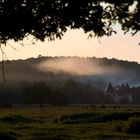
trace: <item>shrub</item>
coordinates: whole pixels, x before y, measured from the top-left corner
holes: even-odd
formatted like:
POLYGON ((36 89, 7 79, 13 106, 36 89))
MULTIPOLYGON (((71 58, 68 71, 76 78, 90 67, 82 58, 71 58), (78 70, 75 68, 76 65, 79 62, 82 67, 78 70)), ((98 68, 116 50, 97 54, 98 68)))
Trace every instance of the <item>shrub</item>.
POLYGON ((128 119, 128 120, 123 127, 123 130, 127 133, 134 134, 138 134, 136 135, 140 134, 140 117, 132 117, 128 119))
POLYGON ((15 140, 17 139, 8 133, 4 132, 0 132, 0 140, 15 140))

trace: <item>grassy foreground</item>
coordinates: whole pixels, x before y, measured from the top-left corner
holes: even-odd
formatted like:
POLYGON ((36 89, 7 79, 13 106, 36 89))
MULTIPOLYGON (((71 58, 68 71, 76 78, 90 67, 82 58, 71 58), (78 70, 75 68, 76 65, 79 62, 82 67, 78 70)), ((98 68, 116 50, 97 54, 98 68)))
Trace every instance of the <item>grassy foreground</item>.
POLYGON ((24 107, 2 108, 0 110, 0 139, 5 140, 105 140, 140 140, 140 108, 130 107, 132 108, 126 107, 120 107, 122 108, 114 107, 107 107, 103 106, 97 107, 72 107, 66 106, 68 107, 46 107, 42 108, 34 107, 24 107))

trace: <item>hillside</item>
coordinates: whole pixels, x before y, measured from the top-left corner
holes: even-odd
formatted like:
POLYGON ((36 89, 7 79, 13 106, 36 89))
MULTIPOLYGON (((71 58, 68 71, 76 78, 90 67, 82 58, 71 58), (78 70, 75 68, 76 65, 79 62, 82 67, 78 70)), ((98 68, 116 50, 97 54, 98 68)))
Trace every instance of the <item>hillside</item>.
MULTIPOLYGON (((140 81, 140 65, 136 62, 132 62, 119 60, 115 59, 99 58, 91 57, 87 58, 73 57, 40 57, 38 58, 30 58, 25 60, 21 60, 5 61, 5 68, 6 78, 8 82, 34 81, 44 81, 48 82, 55 81, 55 82, 68 79, 72 79, 79 80, 82 82, 102 82, 107 83, 110 81, 115 84, 120 84, 128 82, 131 85, 139 85, 140 81)), ((0 75, 0 80, 3 81, 2 74, 1 72, 0 75)))
POLYGON ((0 104, 10 103, 13 104, 26 104, 30 103, 33 104, 40 104, 41 107, 44 104, 67 105, 65 104, 101 104, 120 103, 124 104, 126 103, 130 103, 126 97, 131 97, 131 103, 139 104, 140 98, 139 92, 140 90, 139 85, 140 81, 140 77, 139 73, 140 69, 140 65, 136 62, 131 62, 113 59, 101 58, 96 58, 94 57, 90 58, 70 57, 41 57, 37 58, 31 58, 24 60, 9 61, 5 61, 5 70, 7 82, 3 83, 2 73, 1 73, 0 96, 0 104), (109 80, 112 84, 112 90, 105 94, 109 80), (129 90, 125 90, 126 83, 130 85, 129 90))

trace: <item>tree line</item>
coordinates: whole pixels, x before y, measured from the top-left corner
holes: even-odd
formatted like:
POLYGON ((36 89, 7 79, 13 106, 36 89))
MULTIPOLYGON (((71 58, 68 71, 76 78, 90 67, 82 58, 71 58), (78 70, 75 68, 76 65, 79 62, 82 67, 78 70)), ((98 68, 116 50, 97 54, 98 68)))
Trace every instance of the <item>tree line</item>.
POLYGON ((61 87, 54 88, 45 82, 24 82, 20 83, 17 85, 2 85, 1 83, 0 90, 0 104, 39 104, 41 108, 44 104, 53 105, 60 105, 79 104, 89 104, 108 103, 112 101, 108 98, 108 97, 104 95, 104 92, 98 89, 87 84, 83 84, 75 81, 73 80, 66 80, 61 87))

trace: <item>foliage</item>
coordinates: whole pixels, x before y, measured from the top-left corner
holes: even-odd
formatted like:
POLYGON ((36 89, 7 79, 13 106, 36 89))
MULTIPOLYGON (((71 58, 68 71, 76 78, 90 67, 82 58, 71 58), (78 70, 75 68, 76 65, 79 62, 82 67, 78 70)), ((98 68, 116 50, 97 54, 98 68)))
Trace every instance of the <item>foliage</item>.
POLYGON ((1 18, 0 27, 0 33, 3 43, 9 39, 13 39, 16 41, 21 40, 28 35, 32 35, 37 39, 44 40, 46 36, 51 40, 57 38, 61 38, 66 31, 68 26, 72 29, 77 29, 82 28, 86 32, 90 32, 90 36, 94 35, 99 36, 107 35, 111 35, 113 32, 116 33, 113 29, 113 24, 119 23, 122 25, 122 29, 126 32, 133 29, 133 35, 140 30, 139 20, 140 20, 139 16, 140 10, 140 2, 137 0, 119 0, 115 1, 109 0, 79 0, 36 0, 2 0, 0 3, 0 20, 1 18))
POLYGON ((48 95, 51 91, 50 87, 44 82, 36 82, 34 83, 33 83, 26 85, 24 89, 23 88, 23 93, 25 97, 25 103, 33 103, 31 104, 35 103, 33 104, 37 103, 40 104, 40 107, 44 106, 42 105, 46 103, 48 95))
POLYGON ((123 127, 124 131, 131 134, 138 134, 139 136, 140 132, 140 117, 132 117, 128 119, 128 120, 123 127))
POLYGON ((8 133, 4 132, 0 132, 0 139, 3 140, 18 140, 16 138, 12 136, 8 133))

